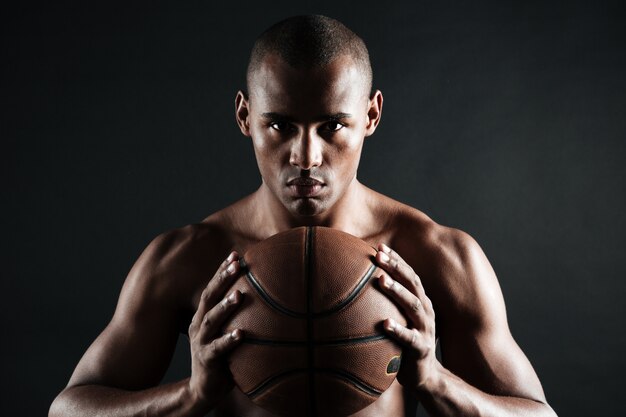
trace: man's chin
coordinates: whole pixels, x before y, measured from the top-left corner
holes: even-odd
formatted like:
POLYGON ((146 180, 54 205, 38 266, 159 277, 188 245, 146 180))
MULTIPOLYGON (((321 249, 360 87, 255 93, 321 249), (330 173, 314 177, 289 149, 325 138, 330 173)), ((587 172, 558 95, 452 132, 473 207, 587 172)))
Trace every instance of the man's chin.
POLYGON ((326 208, 322 201, 312 198, 298 198, 298 199, 291 201, 288 208, 290 212, 293 216, 306 217, 312 217, 323 213, 326 208))

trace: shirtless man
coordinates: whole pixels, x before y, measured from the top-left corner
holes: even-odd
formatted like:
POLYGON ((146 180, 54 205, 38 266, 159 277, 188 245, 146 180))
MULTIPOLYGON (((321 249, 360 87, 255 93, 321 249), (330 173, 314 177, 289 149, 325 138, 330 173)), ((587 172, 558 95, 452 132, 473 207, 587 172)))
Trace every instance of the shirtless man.
POLYGON ((477 243, 465 233, 436 224, 423 213, 369 189, 357 180, 356 175, 364 138, 373 134, 380 120, 383 101, 381 91, 371 91, 372 75, 367 50, 362 40, 336 20, 318 16, 291 18, 270 28, 255 42, 248 70, 248 94, 240 91, 236 98, 236 120, 243 134, 251 139, 262 178, 259 190, 198 223, 165 233, 153 240, 132 268, 123 287, 113 319, 81 359, 68 384, 51 405, 50 416, 203 416, 214 410, 215 416, 269 416, 234 386, 225 361, 227 354, 246 339, 241 329, 224 335, 219 331, 245 295, 228 291, 239 272, 238 256, 251 245, 292 227, 320 225, 335 228, 359 237, 378 249, 376 260, 393 279, 380 282, 381 288, 404 312, 409 323, 406 328, 386 320, 383 326, 405 349, 398 378, 380 398, 354 416, 414 416, 419 401, 432 416, 556 416, 546 401, 537 375, 509 332, 503 299, 494 271, 477 243), (167 385, 158 385, 169 364, 180 332, 189 334, 191 353, 191 375, 187 379, 167 385), (441 361, 435 356, 436 341, 440 341, 441 361))

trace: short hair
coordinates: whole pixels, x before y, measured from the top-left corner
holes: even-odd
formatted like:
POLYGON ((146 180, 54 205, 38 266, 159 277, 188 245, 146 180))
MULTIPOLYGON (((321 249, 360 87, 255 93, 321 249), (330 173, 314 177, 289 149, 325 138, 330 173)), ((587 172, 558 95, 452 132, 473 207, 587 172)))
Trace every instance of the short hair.
POLYGON ((272 53, 276 54, 292 67, 297 68, 314 68, 323 66, 342 56, 348 55, 352 58, 358 69, 363 74, 368 95, 371 94, 373 74, 367 48, 363 40, 343 24, 335 19, 320 15, 306 15, 287 18, 273 25, 257 38, 252 49, 247 71, 247 83, 249 92, 252 76, 260 67, 266 55, 272 53))

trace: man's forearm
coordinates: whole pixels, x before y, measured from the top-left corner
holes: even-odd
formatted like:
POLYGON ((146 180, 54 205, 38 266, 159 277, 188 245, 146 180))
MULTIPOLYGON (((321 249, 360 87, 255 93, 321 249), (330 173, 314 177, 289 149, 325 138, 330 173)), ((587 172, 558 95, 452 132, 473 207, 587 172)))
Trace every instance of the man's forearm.
POLYGON ((418 398, 430 416, 445 417, 459 416, 468 417, 505 417, 522 416, 545 417, 556 417, 556 413, 544 402, 529 399, 513 397, 490 395, 470 385, 440 365, 440 369, 437 378, 427 382, 418 392, 418 398))
POLYGON ((90 416, 94 417, 103 416, 111 417, 120 416, 128 417, 132 416, 177 417, 198 417, 206 415, 210 410, 210 405, 200 402, 193 398, 188 388, 188 379, 178 382, 159 386, 141 391, 129 391, 98 385, 88 385, 76 386, 65 389, 55 400, 51 406, 48 417, 79 417, 90 416))

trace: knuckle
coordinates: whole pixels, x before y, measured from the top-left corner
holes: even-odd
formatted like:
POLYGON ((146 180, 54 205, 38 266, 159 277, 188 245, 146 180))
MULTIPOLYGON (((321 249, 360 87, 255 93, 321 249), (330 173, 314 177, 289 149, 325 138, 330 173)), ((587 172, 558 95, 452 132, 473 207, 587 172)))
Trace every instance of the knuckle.
POLYGON ((422 304, 420 300, 418 299, 417 298, 414 302, 413 304, 412 302, 411 308, 413 312, 418 312, 421 310, 422 304))
POLYGON ((226 269, 223 269, 219 274, 219 281, 220 283, 224 283, 228 275, 228 273, 226 269))
POLYGON ((390 266, 394 269, 398 269, 399 264, 398 259, 394 256, 395 257, 391 257, 390 262, 390 266))
POLYGON ((228 332, 227 334, 223 335, 212 342, 212 354, 214 358, 216 358, 220 356, 225 351, 227 346, 230 339, 228 332))
POLYGON ((209 346, 209 360, 213 360, 219 356, 219 347, 217 343, 217 340, 214 340, 209 346))
POLYGON ((417 289, 418 288, 421 287, 421 280, 418 275, 413 272, 411 268, 411 270, 413 277, 413 283, 417 289))
POLYGON ((416 331, 414 330, 411 331, 410 341, 410 345, 414 347, 417 347, 418 345, 418 335, 416 331))
POLYGON ((401 259, 397 252, 396 252, 393 250, 391 250, 389 254, 388 254, 390 258, 390 265, 391 263, 394 267, 398 267, 400 264, 401 259))

